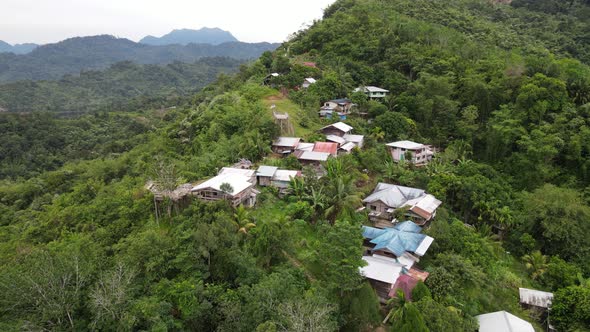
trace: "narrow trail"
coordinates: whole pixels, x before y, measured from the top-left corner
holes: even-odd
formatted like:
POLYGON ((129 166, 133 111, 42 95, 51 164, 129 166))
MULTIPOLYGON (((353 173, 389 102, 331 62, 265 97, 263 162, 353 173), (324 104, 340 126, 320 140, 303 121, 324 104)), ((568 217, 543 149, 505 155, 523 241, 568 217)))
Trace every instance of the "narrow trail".
POLYGON ((315 282, 317 279, 310 273, 307 270, 301 262, 292 256, 284 250, 280 250, 283 254, 289 261, 292 265, 303 270, 303 271, 306 276, 310 281, 315 282))

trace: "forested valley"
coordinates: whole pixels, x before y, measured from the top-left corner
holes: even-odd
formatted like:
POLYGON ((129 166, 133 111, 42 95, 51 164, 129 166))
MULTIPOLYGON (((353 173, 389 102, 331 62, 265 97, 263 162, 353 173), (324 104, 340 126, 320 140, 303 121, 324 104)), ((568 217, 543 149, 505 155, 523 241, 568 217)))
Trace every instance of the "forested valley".
MULTIPOLYGON (((122 111, 109 102, 83 117, 62 119, 46 113, 0 115, 0 330, 201 331, 477 331, 476 315, 504 310, 533 323, 542 332, 544 321, 519 305, 519 287, 554 292, 550 323, 559 331, 590 331, 590 70, 589 64, 590 5, 587 1, 515 0, 510 4, 483 0, 339 0, 325 10, 323 19, 296 33, 274 52, 266 52, 231 75, 223 75, 193 95, 191 87, 203 82, 190 73, 191 64, 172 64, 154 73, 173 71, 186 79, 151 85, 147 67, 122 62, 103 73, 83 73, 66 92, 82 91, 97 77, 120 74, 122 82, 139 71, 137 85, 159 91, 156 96, 174 101, 179 88, 191 96, 179 98, 172 109, 149 103, 130 104, 122 111), (358 208, 379 182, 422 188, 443 202, 435 218, 423 232, 435 240, 418 265, 430 276, 415 287, 410 300, 400 295, 382 306, 372 286, 358 271, 364 265, 362 225, 369 225, 368 213, 358 208), (284 196, 273 187, 261 187, 254 208, 234 207, 226 202, 204 202, 194 199, 181 208, 164 199, 167 210, 157 218, 154 194, 145 187, 149 181, 166 182, 171 188, 185 183, 198 183, 244 158, 260 165, 302 170, 303 177, 292 180, 284 196), (323 139, 317 130, 338 120, 318 119, 318 110, 326 100, 349 97, 361 112, 344 120, 366 138, 363 148, 324 162, 325 175, 319 178, 292 156, 281 158, 271 154, 271 142, 282 133, 273 119, 273 111, 288 112, 296 135, 311 143, 323 139), (436 146, 435 158, 424 167, 393 161, 384 143, 408 139, 436 146), (391 91, 381 103, 353 90, 368 84, 391 91), (307 76, 318 80, 306 89, 298 88, 307 76)), ((45 111, 56 101, 42 98, 61 91, 68 78, 58 82, 39 82, 44 91, 28 107, 45 111)), ((118 95, 114 85, 99 98, 118 95)))

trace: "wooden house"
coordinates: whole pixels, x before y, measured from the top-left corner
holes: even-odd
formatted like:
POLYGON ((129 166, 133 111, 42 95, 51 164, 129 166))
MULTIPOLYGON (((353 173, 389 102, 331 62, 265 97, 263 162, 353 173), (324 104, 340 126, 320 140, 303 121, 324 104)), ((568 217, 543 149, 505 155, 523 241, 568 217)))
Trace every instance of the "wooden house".
POLYGON ((389 93, 389 90, 388 90, 374 86, 363 86, 358 88, 357 88, 352 92, 361 92, 365 94, 368 98, 373 99, 382 99, 386 97, 389 93))
POLYGON ((324 152, 307 151, 301 150, 297 150, 294 154, 302 165, 306 165, 319 166, 323 162, 327 161, 332 156, 330 153, 324 152))
POLYGON ((318 81, 313 78, 305 78, 301 86, 301 87, 305 89, 307 88, 311 85, 316 83, 318 81))
POLYGON ((333 135, 337 136, 342 137, 347 134, 350 134, 353 129, 354 128, 342 122, 337 122, 324 127, 319 130, 321 133, 327 136, 329 135, 333 135))
POLYGON ((295 137, 278 137, 272 144, 271 148, 274 153, 281 154, 289 154, 294 152, 297 148, 301 141, 301 138, 295 137))
POLYGON ((373 193, 363 200, 363 202, 369 212, 369 217, 374 223, 376 227, 392 227, 395 217, 395 211, 398 209, 403 209, 403 218, 410 220, 420 225, 424 225, 436 216, 436 211, 442 202, 421 189, 407 187, 384 183, 378 183, 373 193))
POLYGON ((240 205, 250 206, 254 206, 256 202, 256 197, 259 192, 254 187, 254 183, 251 177, 241 174, 229 172, 231 173, 222 174, 208 180, 192 188, 192 194, 198 199, 205 201, 216 201, 225 200, 229 201, 232 206, 236 207, 240 205))
POLYGON ((394 161, 397 162, 404 160, 409 162, 418 166, 427 164, 432 158, 434 154, 430 147, 423 144, 410 141, 399 141, 395 142, 386 144, 394 161))

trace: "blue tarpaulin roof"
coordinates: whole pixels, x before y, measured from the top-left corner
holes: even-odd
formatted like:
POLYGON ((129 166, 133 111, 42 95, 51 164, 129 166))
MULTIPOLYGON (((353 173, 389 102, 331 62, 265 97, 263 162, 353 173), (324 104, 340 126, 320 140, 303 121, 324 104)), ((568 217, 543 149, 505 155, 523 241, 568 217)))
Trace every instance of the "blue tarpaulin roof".
POLYGON ((416 252, 424 240, 428 237, 424 234, 420 234, 421 228, 417 225, 410 221, 406 221, 398 224, 392 228, 381 229, 365 226, 363 226, 363 236, 368 239, 370 239, 370 242, 376 245, 373 249, 374 250, 386 249, 397 256, 401 256, 406 252, 416 252))

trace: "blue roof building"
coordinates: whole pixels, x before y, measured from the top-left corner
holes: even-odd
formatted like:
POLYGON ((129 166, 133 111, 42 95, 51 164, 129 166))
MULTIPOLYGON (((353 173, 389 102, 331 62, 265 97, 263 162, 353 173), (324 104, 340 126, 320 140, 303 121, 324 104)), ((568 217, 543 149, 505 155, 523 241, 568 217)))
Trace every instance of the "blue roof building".
POLYGON ((397 224, 391 228, 380 229, 372 227, 363 226, 363 236, 371 241, 369 242, 375 245, 373 251, 381 250, 390 252, 399 257, 405 256, 409 253, 419 256, 423 256, 430 246, 434 239, 433 238, 421 233, 421 227, 410 221, 406 221, 397 224))

